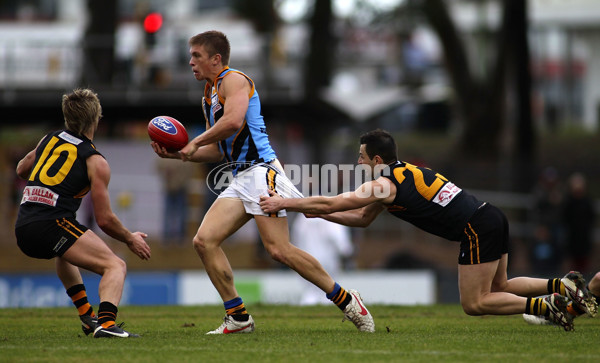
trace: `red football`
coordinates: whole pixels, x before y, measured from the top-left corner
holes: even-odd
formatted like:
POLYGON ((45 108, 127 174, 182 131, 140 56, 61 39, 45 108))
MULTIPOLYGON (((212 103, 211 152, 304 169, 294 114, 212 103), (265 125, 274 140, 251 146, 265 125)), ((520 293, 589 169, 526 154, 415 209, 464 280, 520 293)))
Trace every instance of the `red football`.
POLYGON ((168 116, 157 116, 150 121, 148 125, 148 132, 150 139, 167 149, 168 152, 175 152, 180 150, 188 144, 188 134, 184 126, 176 119, 168 116))

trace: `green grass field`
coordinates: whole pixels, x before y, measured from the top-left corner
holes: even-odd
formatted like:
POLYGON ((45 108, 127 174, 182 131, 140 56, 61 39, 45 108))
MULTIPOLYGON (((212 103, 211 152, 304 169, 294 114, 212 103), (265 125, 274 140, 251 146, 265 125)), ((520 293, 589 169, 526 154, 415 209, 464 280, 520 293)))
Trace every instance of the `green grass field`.
POLYGON ((126 321, 126 330, 142 335, 136 339, 94 339, 82 333, 74 308, 46 308, 0 309, 0 362, 198 362, 450 362, 494 361, 499 362, 597 362, 600 356, 600 318, 593 319, 585 317, 577 319, 574 332, 565 332, 557 327, 527 325, 520 316, 494 317, 470 317, 464 314, 459 305, 413 306, 369 306, 377 327, 376 334, 359 333, 349 321, 341 323, 342 314, 335 306, 304 307, 273 305, 255 305, 248 307, 256 322, 256 330, 253 334, 206 336, 206 332, 217 327, 224 312, 222 306, 205 306, 187 307, 171 306, 149 307, 125 306, 121 308, 118 320, 126 321))

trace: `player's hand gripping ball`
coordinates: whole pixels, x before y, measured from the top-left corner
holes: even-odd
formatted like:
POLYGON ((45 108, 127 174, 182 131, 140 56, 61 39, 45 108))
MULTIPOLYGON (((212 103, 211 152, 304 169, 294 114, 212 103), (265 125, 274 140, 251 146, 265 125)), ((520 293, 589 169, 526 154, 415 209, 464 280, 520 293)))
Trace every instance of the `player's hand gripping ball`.
POLYGON ((150 139, 166 149, 169 152, 177 152, 187 145, 188 141, 188 134, 184 126, 176 119, 168 116, 157 116, 150 121, 148 125, 148 132, 150 139))

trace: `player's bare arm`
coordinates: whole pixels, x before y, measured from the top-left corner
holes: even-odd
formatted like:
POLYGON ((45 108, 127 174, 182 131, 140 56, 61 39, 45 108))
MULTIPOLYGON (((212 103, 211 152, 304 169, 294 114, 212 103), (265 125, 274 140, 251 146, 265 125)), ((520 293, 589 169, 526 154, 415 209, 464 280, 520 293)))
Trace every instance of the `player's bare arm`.
POLYGON ((244 76, 236 73, 232 73, 223 78, 222 82, 219 88, 219 94, 225 99, 224 114, 215 125, 209 128, 203 133, 199 135, 188 143, 180 152, 183 157, 192 157, 196 150, 200 147, 218 142, 227 138, 235 133, 243 124, 248 107, 249 101, 249 96, 251 89, 250 84, 244 76))
POLYGON ((23 179, 28 179, 34 165, 37 146, 42 142, 43 138, 42 137, 34 149, 27 153, 25 157, 19 161, 16 168, 16 172, 19 177, 23 179))
POLYGON ((19 177, 23 179, 27 179, 29 176, 33 167, 35 159, 35 153, 36 149, 30 151, 24 158, 19 161, 17 165, 16 172, 19 177))
POLYGON ((91 187, 90 191, 94 209, 94 213, 98 226, 111 237, 127 244, 130 250, 140 258, 146 260, 151 257, 151 253, 150 248, 145 241, 147 234, 140 232, 133 233, 126 229, 116 215, 112 211, 108 189, 108 185, 110 180, 110 168, 107 161, 101 155, 92 155, 86 160, 91 187))
MULTIPOLYGON (((206 145, 199 148, 194 152, 190 158, 183 158, 184 161, 189 161, 201 163, 202 162, 219 162, 223 157, 223 152, 219 149, 218 144, 214 143, 215 144, 206 145)), ((151 142, 151 146, 157 155, 162 158, 182 159, 181 152, 168 152, 166 149, 155 142, 151 142)))
MULTIPOLYGON (((199 148, 194 152, 190 158, 185 157, 181 151, 171 152, 167 151, 167 149, 156 142, 152 141, 151 146, 156 154, 160 157, 163 158, 180 159, 184 161, 203 162, 218 162, 223 158, 223 154, 219 147, 217 143, 210 144, 199 148)), ((209 124, 210 123, 206 122, 206 128, 209 129, 209 124)))
POLYGON ((346 192, 333 197, 321 196, 317 196, 305 198, 292 198, 284 199, 272 191, 269 191, 270 197, 262 196, 260 200, 260 205, 264 212, 269 213, 274 213, 282 209, 312 214, 330 214, 336 212, 353 210, 362 208, 373 203, 391 203, 395 196, 395 189, 394 185, 384 178, 380 178, 374 181, 367 182, 363 184, 353 192, 346 192))
POLYGON ((364 228, 368 227, 385 208, 384 204, 379 202, 375 202, 361 208, 345 211, 336 212, 329 214, 314 215, 314 217, 319 217, 326 220, 351 227, 357 227, 364 228))

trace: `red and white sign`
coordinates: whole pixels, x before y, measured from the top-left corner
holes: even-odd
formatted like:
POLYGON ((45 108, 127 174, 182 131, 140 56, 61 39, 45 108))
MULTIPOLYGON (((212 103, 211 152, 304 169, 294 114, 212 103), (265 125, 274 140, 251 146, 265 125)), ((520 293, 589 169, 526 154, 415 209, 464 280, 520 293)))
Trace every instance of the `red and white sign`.
POLYGON ((27 202, 31 202, 49 205, 55 207, 59 196, 59 195, 47 188, 36 186, 28 186, 24 188, 21 204, 27 202))

